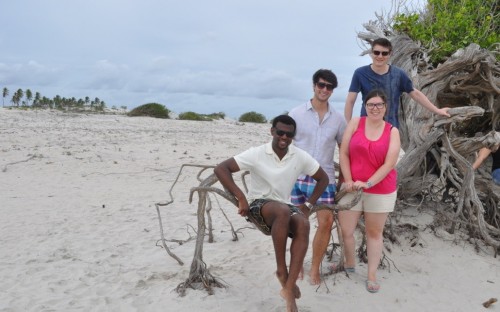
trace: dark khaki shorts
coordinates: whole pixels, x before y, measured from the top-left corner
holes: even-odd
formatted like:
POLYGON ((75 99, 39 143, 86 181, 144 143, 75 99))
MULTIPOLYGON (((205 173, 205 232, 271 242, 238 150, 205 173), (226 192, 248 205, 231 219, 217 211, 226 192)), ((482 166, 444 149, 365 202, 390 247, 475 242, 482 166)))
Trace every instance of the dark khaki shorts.
MULTIPOLYGON (((271 228, 265 222, 263 218, 261 213, 261 209, 263 205, 273 200, 265 199, 257 199, 250 203, 249 208, 249 212, 246 218, 248 222, 252 222, 260 231, 266 235, 271 235, 271 228)), ((286 204, 289 206, 291 216, 298 214, 303 215, 302 211, 297 207, 290 204, 286 204)), ((293 233, 289 232, 288 236, 293 238, 293 233)))

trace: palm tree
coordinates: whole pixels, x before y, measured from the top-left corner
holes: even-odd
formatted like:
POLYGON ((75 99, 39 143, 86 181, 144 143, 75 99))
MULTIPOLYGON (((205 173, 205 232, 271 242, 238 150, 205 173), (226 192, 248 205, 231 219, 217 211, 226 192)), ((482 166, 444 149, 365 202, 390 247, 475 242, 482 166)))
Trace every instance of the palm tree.
POLYGON ((5 99, 9 94, 9 90, 5 87, 3 89, 3 94, 2 92, 3 98, 3 105, 2 105, 4 108, 4 103, 5 99))
POLYGON ((26 89, 25 94, 28 107, 30 104, 31 99, 32 101, 33 96, 32 91, 30 89, 26 89))
POLYGON ((32 106, 36 107, 40 106, 41 96, 42 95, 38 92, 36 92, 35 95, 34 100, 32 106))
POLYGON ((22 99, 24 95, 24 93, 22 89, 18 89, 16 92, 16 105, 19 106, 19 103, 22 99))
POLYGON ((41 100, 41 106, 44 108, 48 108, 52 109, 54 106, 54 101, 52 99, 46 98, 48 97, 43 96, 41 100))
POLYGON ((100 99, 97 97, 96 97, 93 102, 94 102, 93 110, 94 108, 97 112, 99 110, 100 106, 100 99))
POLYGON ((62 109, 62 99, 60 95, 57 95, 53 98, 53 102, 56 109, 62 109))
POLYGON ((24 93, 22 89, 18 89, 14 94, 11 99, 12 103, 16 104, 17 107, 19 107, 19 102, 22 100, 24 93))
POLYGON ((17 106, 19 105, 19 102, 20 100, 17 92, 16 91, 12 97, 11 102, 17 106))
POLYGON ((77 107, 81 109, 85 107, 84 106, 85 103, 83 99, 78 99, 77 103, 77 107))

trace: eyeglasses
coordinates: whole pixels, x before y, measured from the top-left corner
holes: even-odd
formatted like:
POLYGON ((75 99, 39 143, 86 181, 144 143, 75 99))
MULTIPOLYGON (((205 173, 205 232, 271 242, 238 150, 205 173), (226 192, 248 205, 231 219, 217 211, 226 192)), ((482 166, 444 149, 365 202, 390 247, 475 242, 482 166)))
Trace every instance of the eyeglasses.
POLYGON ((295 136, 295 132, 290 132, 282 130, 275 128, 277 136, 282 137, 280 136, 286 135, 286 137, 291 138, 293 138, 295 136))
POLYGON ((385 103, 383 102, 379 102, 381 103, 366 103, 365 107, 366 106, 369 109, 375 109, 373 108, 381 109, 385 107, 385 103))
POLYGON ((320 89, 322 89, 326 87, 326 88, 328 91, 332 91, 334 88, 333 84, 329 84, 321 82, 317 82, 319 83, 316 83, 316 86, 320 89))
POLYGON ((388 56, 390 53, 390 51, 383 51, 373 50, 372 53, 377 56, 380 56, 378 55, 382 54, 382 56, 388 56))

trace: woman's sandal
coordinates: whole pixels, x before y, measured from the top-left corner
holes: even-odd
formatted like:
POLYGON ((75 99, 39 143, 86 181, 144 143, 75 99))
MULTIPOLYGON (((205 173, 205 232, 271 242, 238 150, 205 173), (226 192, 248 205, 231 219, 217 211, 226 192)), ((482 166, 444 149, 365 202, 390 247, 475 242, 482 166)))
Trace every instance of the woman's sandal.
POLYGON ((377 293, 379 291, 380 287, 380 285, 375 281, 366 280, 366 290, 371 293, 377 293))

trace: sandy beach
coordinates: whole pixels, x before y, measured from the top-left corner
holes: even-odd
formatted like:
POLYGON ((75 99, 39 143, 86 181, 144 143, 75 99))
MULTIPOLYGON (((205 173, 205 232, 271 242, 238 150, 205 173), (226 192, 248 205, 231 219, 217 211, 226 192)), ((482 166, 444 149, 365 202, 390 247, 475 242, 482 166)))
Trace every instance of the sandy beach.
MULTIPOLYGON (((206 122, 90 114, 63 113, 54 111, 23 111, 0 108, 0 301, 0 311, 285 311, 285 304, 279 295, 280 286, 274 275, 275 261, 271 239, 253 228, 237 214, 236 207, 220 197, 213 197, 214 243, 205 242, 203 255, 210 272, 227 284, 228 288, 216 288, 213 296, 204 291, 189 289, 183 298, 174 289, 188 277, 195 246, 194 239, 181 244, 171 241, 166 244, 185 264, 181 266, 157 245, 160 233, 155 203, 168 201, 169 190, 183 164, 214 165, 250 147, 270 141, 269 124, 244 124, 229 120, 206 122), (239 241, 233 241, 229 224, 223 216, 221 208, 239 233, 239 241)), ((305 259, 305 278, 298 283, 303 295, 298 301, 299 311, 500 311, 500 302, 484 309, 482 303, 491 298, 500 298, 500 257, 494 258, 492 248, 474 249, 473 245, 441 230, 439 238, 426 227, 432 219, 432 210, 406 207, 398 217, 420 228, 417 239, 401 235, 399 244, 386 243, 390 266, 379 270, 380 292, 374 295, 365 291, 366 265, 358 262, 355 274, 341 273, 327 276, 319 287, 309 285, 308 274, 311 258, 311 247, 305 259)), ((196 178, 199 168, 186 167, 173 190, 174 203, 161 209, 166 239, 184 241, 195 236, 197 197, 189 204, 189 189, 198 184, 196 178)), ((326 273, 329 263, 325 260, 322 267, 326 273)), ((315 222, 311 217, 313 232, 315 222)))

